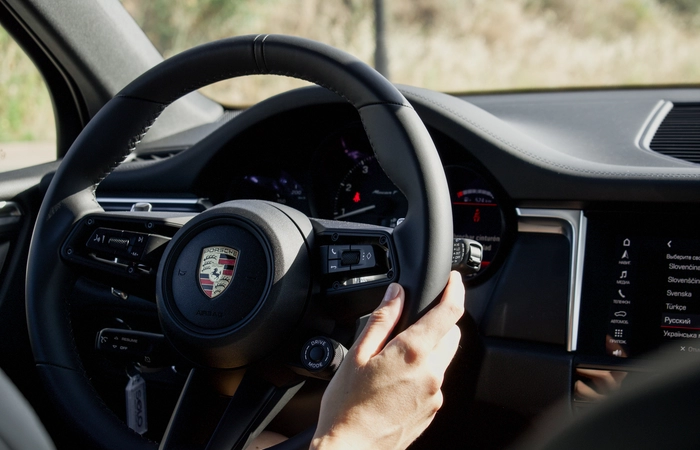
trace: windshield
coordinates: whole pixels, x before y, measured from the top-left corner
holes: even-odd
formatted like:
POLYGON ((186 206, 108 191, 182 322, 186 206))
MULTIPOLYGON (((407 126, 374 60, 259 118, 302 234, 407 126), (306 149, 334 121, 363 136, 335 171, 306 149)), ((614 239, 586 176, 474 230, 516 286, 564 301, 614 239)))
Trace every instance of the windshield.
MULTIPOLYGON (((343 49, 375 66, 375 52, 379 48, 381 70, 394 82, 455 93, 506 90, 685 84, 696 83, 700 77, 700 1, 693 0, 300 0, 122 0, 123 4, 165 57, 204 42, 239 34, 278 33, 308 37, 343 49), (377 6, 383 13, 375 21, 377 6)), ((205 89, 206 94, 225 104, 251 104, 276 92, 301 84, 293 80, 276 77, 263 77, 219 84, 205 89)))

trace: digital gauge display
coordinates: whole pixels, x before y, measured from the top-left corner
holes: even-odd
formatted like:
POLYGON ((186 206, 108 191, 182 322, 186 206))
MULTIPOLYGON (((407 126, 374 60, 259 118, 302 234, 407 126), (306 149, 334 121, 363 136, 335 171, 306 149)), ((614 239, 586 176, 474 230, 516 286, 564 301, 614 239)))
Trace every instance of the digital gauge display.
POLYGON ((500 245, 504 226, 504 220, 501 210, 493 193, 484 179, 474 171, 462 166, 446 166, 445 171, 451 198, 455 237, 459 237, 476 240, 482 244, 484 251, 482 268, 486 268, 493 260, 500 245))
POLYGON ((238 176, 233 178, 228 198, 233 199, 257 199, 270 201, 287 205, 303 212, 309 215, 308 200, 306 192, 302 185, 290 174, 284 170, 271 168, 261 168, 257 170, 253 170, 251 174, 243 176, 238 176))
MULTIPOLYGON (((406 215, 408 204, 405 198, 379 167, 376 157, 370 156, 362 159, 347 172, 338 186, 334 200, 333 219, 352 221, 395 227, 398 221, 406 215)), ((476 240, 483 245, 484 251, 482 271, 492 262, 500 245, 504 227, 504 219, 496 198, 485 180, 475 172, 463 166, 446 166, 445 171, 451 196, 454 236, 476 240)))
POLYGON ((394 228, 398 220, 406 216, 408 208, 408 202, 402 193, 390 180, 381 169, 375 156, 367 156, 355 164, 344 176, 337 189, 334 201, 333 219, 375 224, 394 228))

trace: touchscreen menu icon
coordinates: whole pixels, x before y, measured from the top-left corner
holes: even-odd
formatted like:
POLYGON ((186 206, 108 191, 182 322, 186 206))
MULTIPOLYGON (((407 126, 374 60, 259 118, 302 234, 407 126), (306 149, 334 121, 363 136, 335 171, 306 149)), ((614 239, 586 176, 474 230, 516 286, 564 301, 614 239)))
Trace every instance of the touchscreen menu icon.
POLYGON ((630 313, 632 305, 633 263, 632 254, 633 250, 632 239, 625 237, 618 241, 617 254, 621 256, 618 262, 619 269, 613 282, 616 286, 612 292, 613 296, 608 315, 608 330, 606 336, 606 353, 609 355, 622 358, 626 358, 629 354, 630 320, 630 313))

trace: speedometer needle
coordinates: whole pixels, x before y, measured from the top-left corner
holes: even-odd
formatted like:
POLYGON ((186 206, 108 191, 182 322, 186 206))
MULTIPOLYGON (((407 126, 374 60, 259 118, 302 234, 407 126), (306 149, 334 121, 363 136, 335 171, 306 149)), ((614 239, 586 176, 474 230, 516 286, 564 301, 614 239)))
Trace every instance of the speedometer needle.
POLYGON ((342 214, 335 216, 334 219, 341 219, 353 216, 364 213, 365 212, 370 211, 376 208, 376 205, 370 205, 365 207, 342 214))

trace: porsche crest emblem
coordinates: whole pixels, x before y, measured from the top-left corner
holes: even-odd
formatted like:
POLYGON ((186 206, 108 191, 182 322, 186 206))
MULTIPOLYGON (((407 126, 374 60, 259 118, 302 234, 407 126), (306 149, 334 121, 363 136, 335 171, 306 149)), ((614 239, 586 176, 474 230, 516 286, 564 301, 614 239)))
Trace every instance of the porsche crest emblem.
POLYGON ((233 278, 239 254, 238 250, 232 248, 221 246, 211 246, 203 249, 199 269, 199 284, 205 295, 212 299, 215 298, 224 292, 230 284, 233 278))

